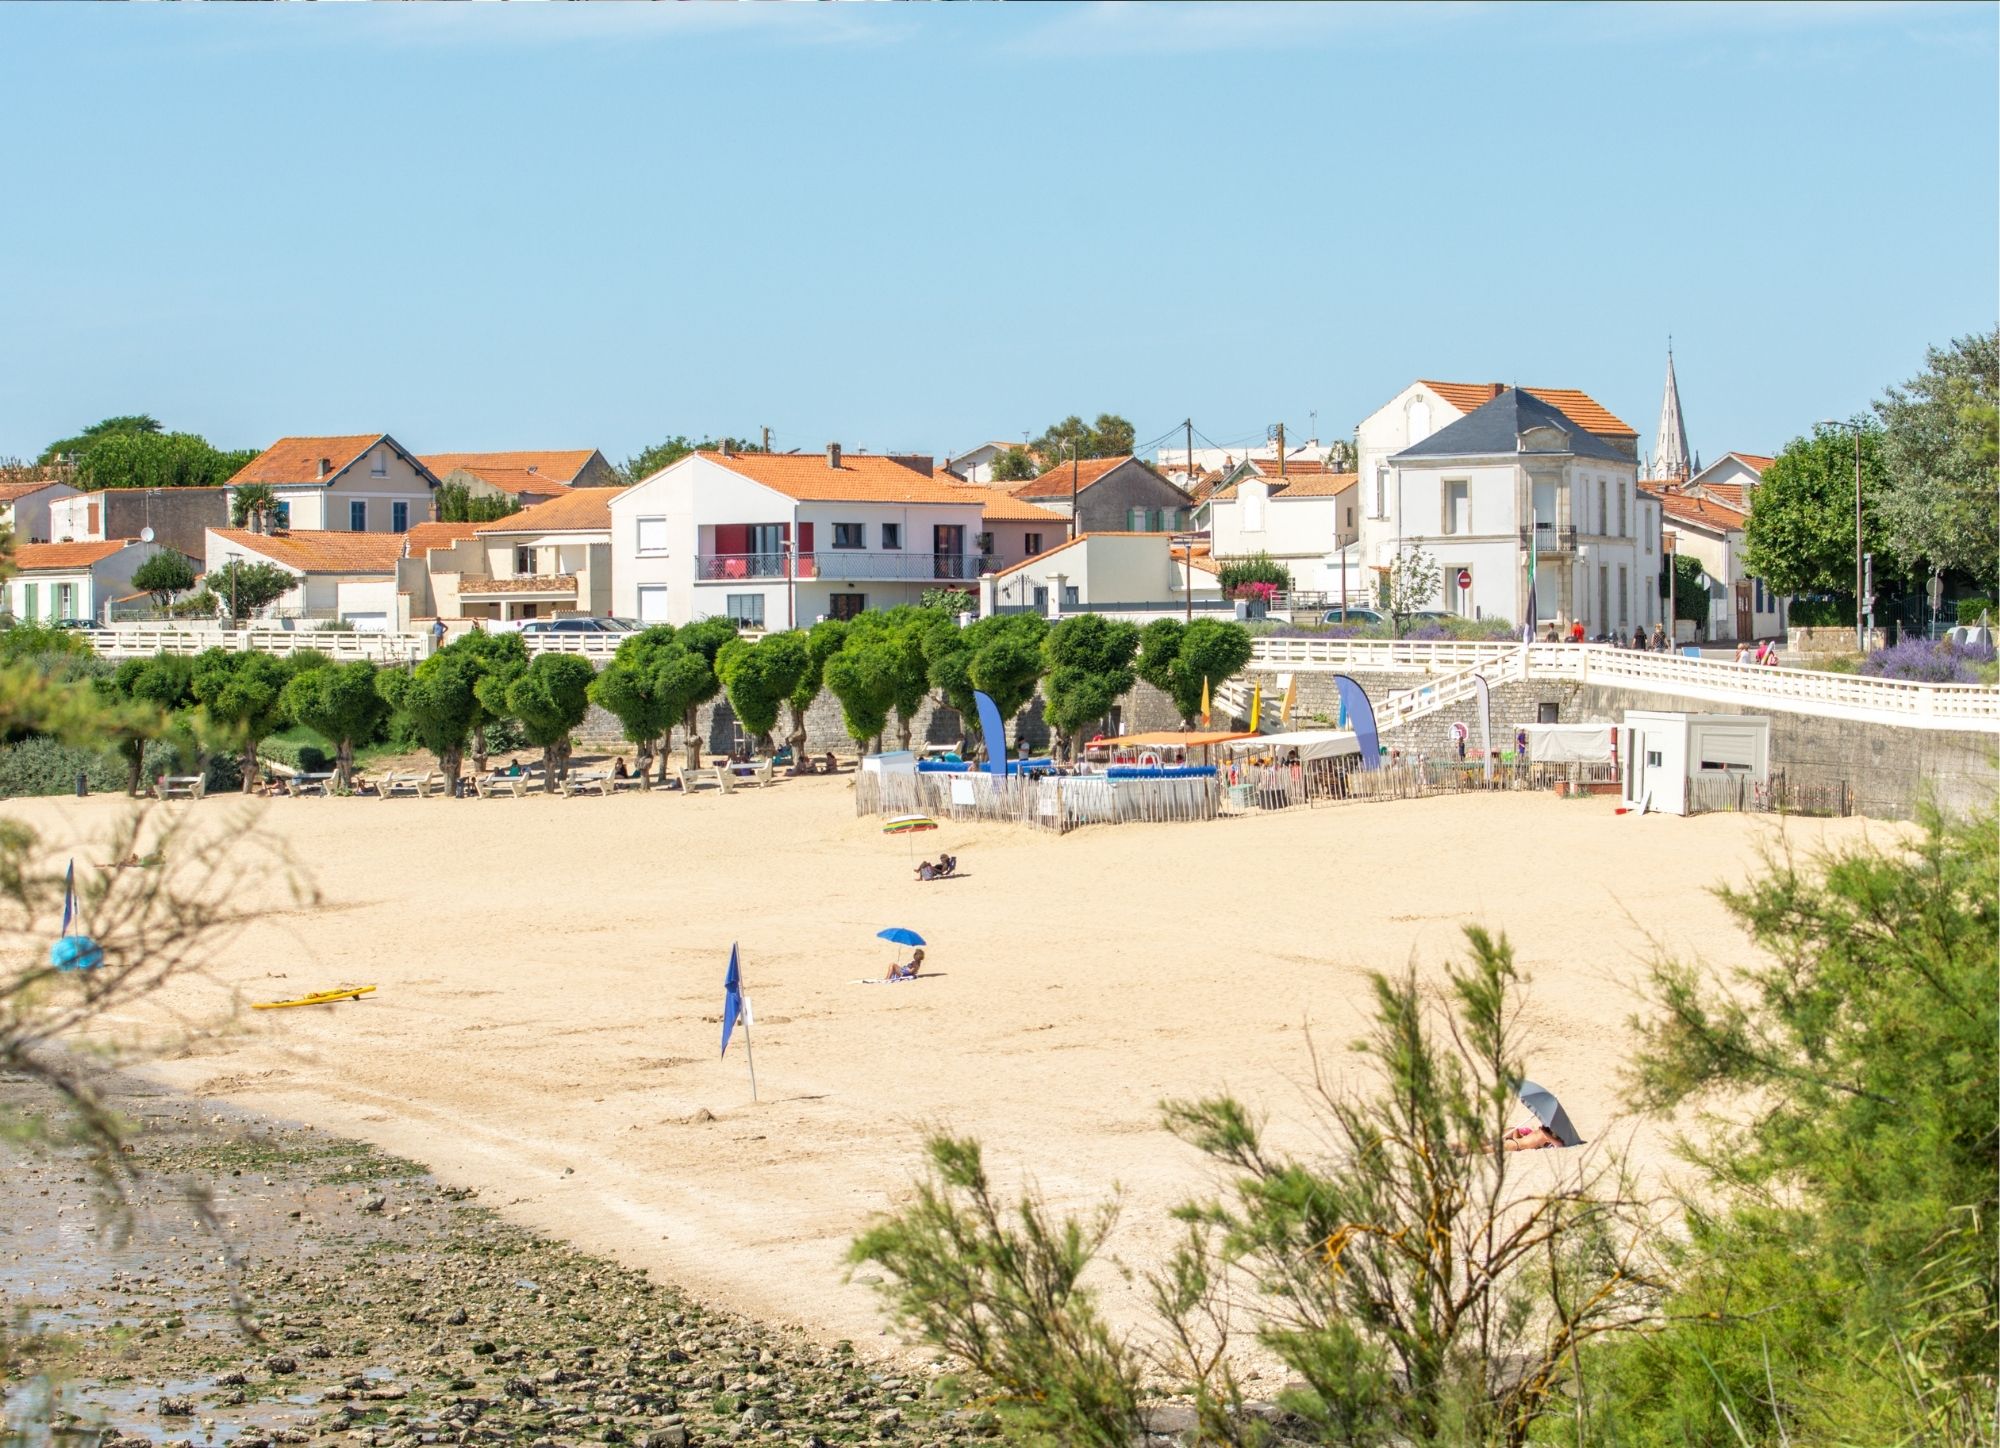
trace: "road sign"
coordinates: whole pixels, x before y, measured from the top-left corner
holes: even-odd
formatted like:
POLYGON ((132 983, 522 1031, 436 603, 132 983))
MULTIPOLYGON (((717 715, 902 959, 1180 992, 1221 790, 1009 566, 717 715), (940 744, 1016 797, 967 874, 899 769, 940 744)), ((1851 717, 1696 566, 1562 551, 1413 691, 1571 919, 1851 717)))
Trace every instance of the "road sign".
POLYGON ((1461 568, 1457 574, 1457 584, 1460 590, 1466 590, 1471 587, 1472 577, 1468 568, 1461 568))

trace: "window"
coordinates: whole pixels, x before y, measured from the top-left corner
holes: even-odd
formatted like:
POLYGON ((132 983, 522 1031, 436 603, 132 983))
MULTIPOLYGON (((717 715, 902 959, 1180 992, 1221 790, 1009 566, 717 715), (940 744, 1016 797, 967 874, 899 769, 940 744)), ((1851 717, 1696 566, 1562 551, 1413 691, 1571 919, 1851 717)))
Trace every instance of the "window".
POLYGON ((649 625, 668 622, 668 588, 663 585, 642 585, 637 590, 638 622, 649 625))
POLYGON ((1076 607, 1079 602, 1079 586, 1066 584, 1063 587, 1063 602, 1065 607, 1076 607))
POLYGON ((726 595, 726 616, 742 628, 763 629, 765 596, 761 593, 726 595))
POLYGON ((990 532, 981 532, 975 536, 975 551, 982 556, 991 556, 994 551, 994 534, 990 532))
POLYGON ((1609 565, 1600 564, 1598 570, 1598 587, 1596 616, 1595 620, 1601 632, 1608 628, 1610 614, 1609 603, 1609 565))
POLYGON ((33 622, 37 619, 38 585, 32 582, 23 584, 23 606, 21 616, 24 620, 33 622))
POLYGON ((514 551, 514 572, 516 576, 530 576, 536 573, 536 550, 528 546, 517 546, 514 551))
POLYGON ((829 597, 829 613, 832 618, 846 620, 855 618, 866 609, 866 595, 859 593, 831 593, 829 597))
POLYGON ((409 527, 408 511, 409 507, 407 501, 396 500, 392 502, 392 531, 399 534, 407 532, 409 527))
POLYGON ((1037 611, 1046 613, 1048 602, 1048 590, 1046 586, 1037 585, 1033 589, 1033 605, 1037 611))
POLYGON ((1622 630, 1630 624, 1629 604, 1630 600, 1628 570, 1627 565, 1621 564, 1618 568, 1618 606, 1619 624, 1622 630))
POLYGON ((1388 470, 1386 466, 1379 466, 1375 476, 1373 517, 1386 519, 1387 513, 1386 503, 1388 487, 1388 470))
POLYGON ((1537 705, 1538 713, 1538 722, 1542 724, 1555 724, 1560 722, 1560 703, 1555 701, 1539 701, 1537 705))
POLYGON ((290 523, 290 506, 288 502, 279 501, 273 505, 271 522, 274 526, 280 529, 289 529, 290 523))
POLYGON ((1617 502, 1618 536, 1623 537, 1629 536, 1628 521, 1628 503, 1625 485, 1621 479, 1617 486, 1617 502))
POLYGON ((1352 529, 1354 525, 1354 510, 1351 504, 1344 508, 1344 521, 1343 525, 1344 529, 1352 529))
POLYGON ((367 530, 367 505, 365 500, 356 499, 350 501, 349 512, 349 530, 358 532, 367 530))
POLYGON ((1146 530, 1146 511, 1142 508, 1128 508, 1127 525, 1128 530, 1134 532, 1142 532, 1146 530))
POLYGON ((76 616, 74 603, 75 585, 66 582, 54 585, 55 609, 52 617, 57 620, 69 619, 76 616))
POLYGON ((1601 535, 1606 531, 1607 509, 1607 481, 1601 477, 1596 480, 1596 496, 1595 531, 1601 535))
POLYGON ((1471 533, 1469 482, 1462 480, 1445 482, 1443 532, 1447 534, 1471 533))
POLYGON ((641 517, 636 520, 636 551, 641 555, 657 555, 667 553, 667 523, 665 517, 641 517))
POLYGON ((858 523, 843 523, 837 522, 833 525, 833 549, 865 549, 865 525, 858 523))
POLYGON ((371 464, 371 476, 378 477, 386 477, 388 471, 387 464, 387 449, 383 447, 377 447, 374 452, 371 464))
POLYGON ((1023 541, 1024 553, 1029 556, 1039 555, 1043 550, 1042 535, 1036 531, 1023 534, 1023 541))
POLYGON ((883 550, 894 551, 900 550, 901 546, 900 524, 894 523, 882 523, 881 528, 881 546, 883 550))
POLYGON ((1760 579, 1753 579, 1754 603, 1754 610, 1759 613, 1767 612, 1764 587, 1760 579))

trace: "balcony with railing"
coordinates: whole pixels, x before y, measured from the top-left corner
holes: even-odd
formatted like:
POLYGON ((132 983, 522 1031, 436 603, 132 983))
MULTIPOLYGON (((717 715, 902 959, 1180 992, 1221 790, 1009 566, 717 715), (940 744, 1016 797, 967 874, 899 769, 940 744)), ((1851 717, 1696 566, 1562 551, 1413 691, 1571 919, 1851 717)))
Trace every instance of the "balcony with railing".
POLYGON ((1519 529, 1519 544, 1526 549, 1533 533, 1537 555, 1558 554, 1574 554, 1577 550, 1578 529, 1572 525, 1559 526, 1549 523, 1536 522, 1532 528, 1523 524, 1519 529))
POLYGON ((573 574, 527 574, 503 577, 467 575, 460 579, 458 594, 462 600, 533 599, 574 599, 577 594, 577 576, 573 574))
POLYGON ((802 580, 945 582, 973 582, 995 562, 990 555, 883 551, 856 549, 811 550, 795 556, 788 551, 744 553, 700 553, 695 560, 697 583, 802 580))

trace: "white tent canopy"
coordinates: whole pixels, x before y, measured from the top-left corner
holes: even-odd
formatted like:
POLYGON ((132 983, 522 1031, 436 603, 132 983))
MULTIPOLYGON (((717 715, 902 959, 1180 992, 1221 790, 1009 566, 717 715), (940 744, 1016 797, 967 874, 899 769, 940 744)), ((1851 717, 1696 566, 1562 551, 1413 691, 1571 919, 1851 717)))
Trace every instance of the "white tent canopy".
POLYGON ((1614 759, 1614 724, 1606 723, 1537 724, 1523 726, 1529 760, 1534 763, 1608 763, 1614 759))
POLYGON ((1305 730, 1270 734, 1230 741, 1223 748, 1232 753, 1258 753, 1272 749, 1296 749, 1301 762, 1360 753, 1354 731, 1336 730, 1305 730))

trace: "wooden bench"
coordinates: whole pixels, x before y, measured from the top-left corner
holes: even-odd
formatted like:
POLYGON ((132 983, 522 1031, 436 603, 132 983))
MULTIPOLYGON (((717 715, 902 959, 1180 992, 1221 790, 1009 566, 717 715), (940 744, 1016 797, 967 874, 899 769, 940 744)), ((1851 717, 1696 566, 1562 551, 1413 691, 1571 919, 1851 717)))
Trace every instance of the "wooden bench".
POLYGON ((176 798, 197 800, 203 797, 205 792, 205 775, 176 776, 162 775, 154 782, 154 796, 161 801, 176 798))

